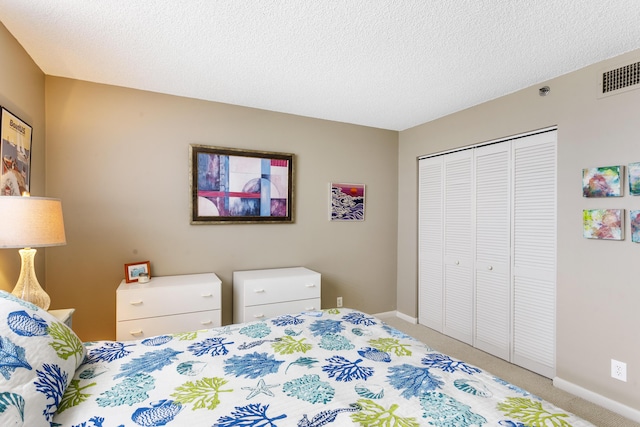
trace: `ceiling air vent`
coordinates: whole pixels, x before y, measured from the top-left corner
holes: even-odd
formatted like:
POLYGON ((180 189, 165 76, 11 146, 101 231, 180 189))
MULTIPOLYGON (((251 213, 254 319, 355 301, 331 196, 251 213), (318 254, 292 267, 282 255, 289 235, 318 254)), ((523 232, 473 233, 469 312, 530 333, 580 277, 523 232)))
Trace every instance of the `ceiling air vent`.
POLYGON ((640 88, 640 61, 617 68, 608 70, 601 73, 599 79, 599 97, 608 96, 640 88))

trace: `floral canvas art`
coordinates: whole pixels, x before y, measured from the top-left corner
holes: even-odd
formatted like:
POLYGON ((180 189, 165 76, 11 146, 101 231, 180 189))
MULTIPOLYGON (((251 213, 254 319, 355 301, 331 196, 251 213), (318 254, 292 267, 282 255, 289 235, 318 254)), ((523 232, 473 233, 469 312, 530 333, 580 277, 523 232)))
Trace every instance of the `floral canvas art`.
POLYGON ((637 163, 632 163, 628 165, 628 169, 629 189, 631 195, 640 195, 640 162, 635 162, 637 163))
POLYGON ((624 210, 620 209, 591 209, 589 210, 583 210, 583 235, 585 238, 611 240, 623 240, 623 218, 624 210))
POLYGON ((630 210, 630 216, 631 236, 632 242, 640 243, 640 210, 630 210))
POLYGON ((622 196, 621 175, 622 166, 609 166, 605 167, 599 167, 583 169, 583 175, 582 184, 584 197, 617 197, 622 196))

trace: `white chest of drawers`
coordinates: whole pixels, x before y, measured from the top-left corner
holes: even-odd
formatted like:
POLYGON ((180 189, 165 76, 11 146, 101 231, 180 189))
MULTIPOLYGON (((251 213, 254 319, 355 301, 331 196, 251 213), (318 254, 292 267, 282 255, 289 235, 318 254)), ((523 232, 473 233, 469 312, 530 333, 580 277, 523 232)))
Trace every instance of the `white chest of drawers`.
POLYGON ((148 283, 127 283, 123 280, 116 292, 116 339, 120 341, 143 338, 161 334, 185 332, 220 326, 221 322, 221 280, 213 273, 152 277, 148 283))
POLYGON ((233 322, 237 323, 262 319, 288 313, 295 313, 303 311, 317 310, 321 309, 321 277, 320 273, 301 267, 238 271, 233 273, 233 322))

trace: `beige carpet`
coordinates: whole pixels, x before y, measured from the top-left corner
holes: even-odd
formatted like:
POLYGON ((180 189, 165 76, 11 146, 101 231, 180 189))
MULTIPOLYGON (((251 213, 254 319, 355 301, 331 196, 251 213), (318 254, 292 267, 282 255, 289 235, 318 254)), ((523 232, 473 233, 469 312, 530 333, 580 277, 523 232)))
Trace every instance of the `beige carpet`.
POLYGON ((599 406, 554 387, 551 380, 507 362, 421 325, 416 325, 405 321, 397 317, 384 315, 379 317, 391 326, 426 343, 432 348, 455 358, 463 360, 489 372, 526 390, 550 402, 567 411, 571 412, 600 427, 639 427, 639 424, 599 406))

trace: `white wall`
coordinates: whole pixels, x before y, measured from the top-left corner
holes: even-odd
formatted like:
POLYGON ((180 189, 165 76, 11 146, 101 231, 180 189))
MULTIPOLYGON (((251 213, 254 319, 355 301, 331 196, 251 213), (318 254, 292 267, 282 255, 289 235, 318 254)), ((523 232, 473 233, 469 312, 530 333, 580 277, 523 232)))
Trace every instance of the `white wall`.
POLYGON ((517 134, 558 124, 558 166, 557 361, 557 376, 563 380, 640 411, 640 342, 638 330, 640 323, 640 286, 636 267, 640 254, 640 244, 631 242, 629 227, 623 242, 590 240, 582 238, 582 210, 589 208, 622 208, 627 210, 640 208, 640 197, 629 196, 627 188, 624 198, 584 199, 581 192, 581 171, 586 167, 626 164, 640 161, 640 89, 601 99, 596 98, 597 76, 602 67, 640 61, 640 50, 603 63, 595 65, 400 133, 399 173, 398 250, 398 311, 417 318, 417 156, 517 134), (628 381, 624 383, 610 378, 610 358, 627 362, 628 381), (552 90, 546 98, 538 96, 538 88, 548 84, 552 90))

